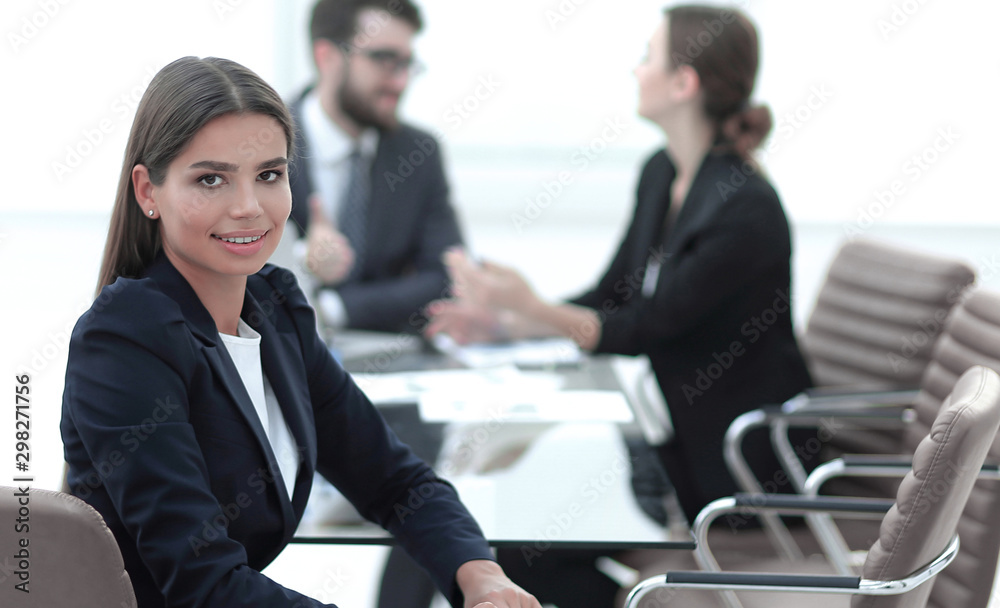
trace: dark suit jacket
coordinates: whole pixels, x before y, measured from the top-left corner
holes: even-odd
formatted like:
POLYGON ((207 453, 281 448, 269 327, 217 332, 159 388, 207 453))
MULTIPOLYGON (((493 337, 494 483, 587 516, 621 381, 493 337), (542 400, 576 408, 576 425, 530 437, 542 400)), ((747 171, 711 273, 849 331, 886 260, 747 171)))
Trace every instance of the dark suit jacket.
MULTIPOLYGON (((446 248, 462 244, 462 240, 455 213, 449 201, 449 190, 444 171, 440 145, 430 134, 402 124, 396 131, 382 131, 372 169, 372 187, 368 212, 367 247, 359 280, 335 287, 344 304, 350 328, 412 333, 420 333, 427 323, 421 309, 431 301, 448 295, 448 281, 441 257, 446 248)), ((311 155, 309 135, 300 130, 290 174, 293 203, 291 217, 303 236, 309 221, 308 197, 315 190, 306 159, 311 155)), ((300 126, 302 97, 292 105, 292 113, 300 126)))
POLYGON ((70 345, 61 428, 72 491, 100 511, 118 541, 141 607, 282 607, 323 605, 274 583, 259 573, 289 542, 302 516, 315 470, 333 482, 364 516, 384 526, 427 568, 450 601, 462 604, 453 576, 463 561, 491 556, 480 530, 450 485, 440 479, 389 431, 369 401, 332 357, 317 334, 315 316, 290 271, 269 265, 249 278, 241 317, 261 335, 261 361, 300 453, 301 463, 290 501, 253 404, 210 316, 185 280, 162 254, 141 279, 119 279, 105 290, 75 327, 70 345))
MULTIPOLYGON (((766 180, 732 155, 710 154, 703 161, 673 227, 665 236, 663 230, 675 168, 662 150, 647 160, 637 188, 637 204, 630 226, 608 270, 595 288, 573 301, 595 309, 604 317, 598 352, 648 355, 672 416, 677 436, 663 450, 665 465, 690 522, 704 504, 737 490, 722 459, 722 440, 729 423, 741 413, 764 404, 780 402, 812 384, 793 333, 790 300, 790 231, 777 194, 766 180), (662 265, 651 295, 641 293, 649 256, 657 256, 662 265)), ((774 478, 776 465, 765 442, 750 447, 756 470, 764 482, 774 478)))

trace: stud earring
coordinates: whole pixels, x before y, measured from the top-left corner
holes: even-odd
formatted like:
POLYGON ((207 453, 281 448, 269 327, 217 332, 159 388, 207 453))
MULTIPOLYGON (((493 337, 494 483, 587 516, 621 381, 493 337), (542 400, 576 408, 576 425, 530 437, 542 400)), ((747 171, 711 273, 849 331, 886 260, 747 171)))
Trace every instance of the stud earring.
POLYGON ((148 215, 151 217, 153 217, 155 212, 151 209, 148 211, 148 215))

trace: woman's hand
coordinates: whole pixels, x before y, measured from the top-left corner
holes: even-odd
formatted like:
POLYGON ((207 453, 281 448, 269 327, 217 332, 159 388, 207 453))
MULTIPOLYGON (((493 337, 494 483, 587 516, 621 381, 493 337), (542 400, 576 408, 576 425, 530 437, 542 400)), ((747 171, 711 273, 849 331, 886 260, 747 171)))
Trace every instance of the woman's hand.
POLYGON ((504 339, 505 333, 498 313, 491 308, 460 299, 453 300, 438 300, 429 304, 426 311, 431 320, 424 331, 426 338, 432 338, 439 333, 447 334, 457 343, 463 345, 472 343, 493 342, 504 339))
POLYGON ((530 316, 530 312, 542 303, 522 275, 512 268, 485 261, 478 264, 469 258, 464 250, 455 247, 444 254, 444 262, 452 282, 452 289, 457 298, 468 300, 478 305, 506 309, 530 316))
POLYGON ((513 583, 503 572, 497 563, 487 560, 472 560, 461 565, 456 574, 456 580, 465 597, 464 608, 541 608, 540 603, 531 595, 513 583))

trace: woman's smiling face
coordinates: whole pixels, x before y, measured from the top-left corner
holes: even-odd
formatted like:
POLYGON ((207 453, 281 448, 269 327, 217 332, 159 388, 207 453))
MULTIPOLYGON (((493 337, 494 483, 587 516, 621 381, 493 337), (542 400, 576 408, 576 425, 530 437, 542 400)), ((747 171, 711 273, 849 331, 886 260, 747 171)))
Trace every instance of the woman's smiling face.
POLYGON ((162 184, 156 185, 133 177, 139 201, 145 200, 138 190, 143 187, 160 221, 160 235, 164 251, 171 263, 191 282, 211 281, 234 276, 246 276, 258 272, 277 247, 291 208, 291 197, 287 173, 287 141, 282 127, 274 118, 261 114, 225 114, 210 121, 194 136, 181 154, 171 162, 162 184))

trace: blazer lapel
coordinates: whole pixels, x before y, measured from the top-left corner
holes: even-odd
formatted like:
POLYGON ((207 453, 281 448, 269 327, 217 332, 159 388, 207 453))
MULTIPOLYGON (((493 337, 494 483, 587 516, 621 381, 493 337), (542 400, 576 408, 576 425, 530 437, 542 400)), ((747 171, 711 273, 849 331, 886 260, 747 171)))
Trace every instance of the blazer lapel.
POLYGON ((277 471, 278 467, 259 416, 247 391, 244 382, 224 345, 217 344, 203 346, 203 354, 213 370, 222 381, 223 385, 246 423, 250 427, 270 470, 277 471))
MULTIPOLYGON (((227 349, 220 342, 217 329, 214 321, 186 280, 161 253, 157 261, 147 270, 147 275, 162 286, 164 293, 170 294, 180 307, 192 333, 200 342, 204 357, 223 385, 233 404, 251 430, 261 450, 261 457, 267 464, 268 470, 278 472, 279 468, 263 426, 243 381, 227 349)), ((279 495, 286 527, 294 529, 296 520, 287 492, 281 491, 279 495)), ((303 445, 301 431, 297 434, 290 420, 289 425, 298 444, 303 445)), ((253 298, 248 292, 244 299, 244 319, 246 319, 247 302, 253 298)), ((251 311, 257 311, 257 316, 264 317, 254 300, 251 311)), ((273 386, 280 402, 282 397, 276 389, 280 382, 273 386)), ((262 333, 262 366, 265 339, 262 333)), ((271 379, 277 376, 269 375, 271 379)))
POLYGON ((242 315, 243 319, 261 335, 261 360, 264 374, 269 380, 282 412, 296 445, 300 463, 286 522, 286 535, 292 534, 305 508, 311 486, 317 455, 317 449, 308 383, 302 363, 295 364, 294 357, 300 350, 297 334, 290 328, 284 332, 273 324, 274 314, 266 315, 256 296, 248 287, 242 315))
POLYGON ((686 201, 676 219, 667 244, 666 251, 668 256, 675 256, 686 248, 690 240, 716 213, 720 197, 716 189, 719 179, 720 172, 719 168, 721 157, 709 153, 704 159, 686 196, 686 201))
POLYGON ((639 227, 640 231, 635 241, 637 246, 632 264, 636 268, 645 267, 651 255, 654 255, 663 248, 663 228, 669 208, 674 204, 671 198, 671 185, 676 174, 673 165, 668 162, 668 170, 657 176, 660 182, 649 187, 650 192, 658 193, 660 200, 650 201, 646 207, 650 211, 644 214, 646 219, 639 227))

